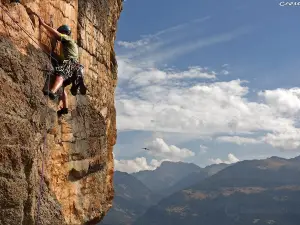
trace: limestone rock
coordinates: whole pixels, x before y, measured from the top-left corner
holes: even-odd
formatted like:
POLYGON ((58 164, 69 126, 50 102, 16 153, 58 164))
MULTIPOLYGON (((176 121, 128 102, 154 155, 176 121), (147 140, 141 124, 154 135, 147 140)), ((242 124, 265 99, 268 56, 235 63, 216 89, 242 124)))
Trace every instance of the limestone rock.
POLYGON ((20 4, 12 3, 8 0, 0 0, 0 160, 0 225, 26 225, 41 224, 45 225, 82 224, 97 224, 111 207, 114 192, 112 183, 113 169, 113 147, 116 141, 116 116, 114 98, 116 83, 117 66, 113 47, 116 33, 117 24, 122 8, 122 0, 22 0, 20 4), (77 42, 80 48, 80 61, 85 67, 85 81, 89 92, 84 96, 73 96, 69 93, 69 114, 57 119, 58 102, 49 100, 43 96, 42 92, 48 72, 42 70, 51 68, 49 56, 43 52, 50 49, 51 41, 44 29, 39 27, 39 22, 34 13, 38 14, 49 24, 56 28, 62 24, 69 24, 73 30, 72 36, 77 42))

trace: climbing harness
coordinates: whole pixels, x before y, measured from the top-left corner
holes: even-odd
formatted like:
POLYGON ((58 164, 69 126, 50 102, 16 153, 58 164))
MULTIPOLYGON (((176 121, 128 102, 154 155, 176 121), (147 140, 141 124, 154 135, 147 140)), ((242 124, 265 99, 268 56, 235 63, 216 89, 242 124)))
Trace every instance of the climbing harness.
MULTIPOLYGON (((40 211, 41 199, 43 191, 44 172, 45 156, 46 155, 48 151, 47 144, 47 121, 45 116, 45 122, 44 141, 43 145, 44 147, 42 153, 42 166, 40 180, 39 187, 40 185, 40 190, 38 198, 37 212, 36 219, 37 224, 39 224, 40 220, 40 211)), ((39 46, 39 45, 23 27, 22 27, 11 17, 9 12, 4 8, 3 8, 1 4, 0 6, 2 9, 9 17, 14 23, 18 25, 20 29, 24 31, 24 33, 28 35, 28 36, 33 42, 39 46)), ((47 71, 47 76, 46 80, 47 82, 47 86, 48 92, 50 89, 50 79, 51 73, 49 73, 53 70, 44 69, 40 69, 40 70, 47 71)), ((52 50, 50 54, 47 52, 43 50, 42 51, 48 55, 50 60, 52 59, 56 61, 57 63, 57 61, 52 55, 52 50)), ((48 96, 45 96, 46 102, 46 106, 48 106, 49 101, 47 97, 48 96)), ((48 107, 46 107, 46 115, 48 115, 48 107)))

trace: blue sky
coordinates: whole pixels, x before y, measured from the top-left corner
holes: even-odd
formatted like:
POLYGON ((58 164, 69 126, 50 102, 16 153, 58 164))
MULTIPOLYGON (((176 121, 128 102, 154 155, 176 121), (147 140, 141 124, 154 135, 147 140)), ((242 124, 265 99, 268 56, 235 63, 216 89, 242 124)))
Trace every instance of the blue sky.
POLYGON ((166 0, 162 1, 126 0, 118 25, 117 39, 115 45, 119 67, 119 78, 116 96, 118 139, 114 150, 116 170, 131 172, 147 169, 155 169, 164 160, 192 162, 201 166, 223 162, 232 163, 242 160, 268 157, 274 155, 285 157, 293 157, 300 154, 300 130, 298 126, 300 109, 300 90, 297 86, 300 82, 300 56, 299 52, 300 28, 300 6, 292 6, 287 2, 272 0, 228 0, 220 2, 205 0, 166 0), (150 151, 141 150, 146 146, 150 151))

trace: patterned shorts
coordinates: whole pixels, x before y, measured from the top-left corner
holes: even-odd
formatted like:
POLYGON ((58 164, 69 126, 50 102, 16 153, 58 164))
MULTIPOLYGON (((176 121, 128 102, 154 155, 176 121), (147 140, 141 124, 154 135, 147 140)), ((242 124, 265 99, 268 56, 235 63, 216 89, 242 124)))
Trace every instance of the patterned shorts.
POLYGON ((78 61, 77 61, 73 59, 68 59, 70 60, 64 60, 63 63, 56 67, 55 68, 55 74, 62 76, 64 80, 67 80, 77 75, 78 74, 77 72, 81 67, 81 66, 78 61))

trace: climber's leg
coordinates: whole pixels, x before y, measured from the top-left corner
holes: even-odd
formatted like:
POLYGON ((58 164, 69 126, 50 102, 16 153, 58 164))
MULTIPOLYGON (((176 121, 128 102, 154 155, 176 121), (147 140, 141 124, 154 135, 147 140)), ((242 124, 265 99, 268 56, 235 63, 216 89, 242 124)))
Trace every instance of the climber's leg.
POLYGON ((74 68, 76 64, 72 61, 74 60, 65 60, 63 63, 56 67, 55 68, 55 75, 56 73, 55 81, 52 87, 48 92, 48 90, 45 92, 44 93, 50 97, 50 99, 54 100, 56 98, 55 94, 58 90, 60 87, 68 85, 71 82, 67 82, 72 78, 74 68))
POLYGON ((64 80, 62 76, 56 75, 56 78, 54 84, 50 90, 46 90, 44 91, 44 95, 48 95, 51 100, 54 100, 56 97, 55 93, 56 93, 58 89, 62 86, 64 80))
POLYGON ((54 100, 56 98, 55 94, 58 90, 63 84, 64 80, 67 79, 69 72, 70 69, 69 68, 70 61, 66 60, 64 61, 58 65, 59 66, 54 67, 55 80, 53 85, 51 89, 46 91, 45 95, 48 95, 50 99, 54 100))
POLYGON ((63 108, 68 108, 68 103, 67 94, 66 90, 64 90, 62 96, 63 108))
POLYGON ((56 93, 58 89, 62 86, 64 80, 63 76, 57 75, 56 74, 56 78, 54 83, 50 91, 53 93, 56 93))
POLYGON ((63 114, 68 114, 68 103, 67 94, 65 90, 65 88, 61 97, 62 105, 63 105, 61 109, 58 111, 57 112, 58 116, 61 116, 63 114))

